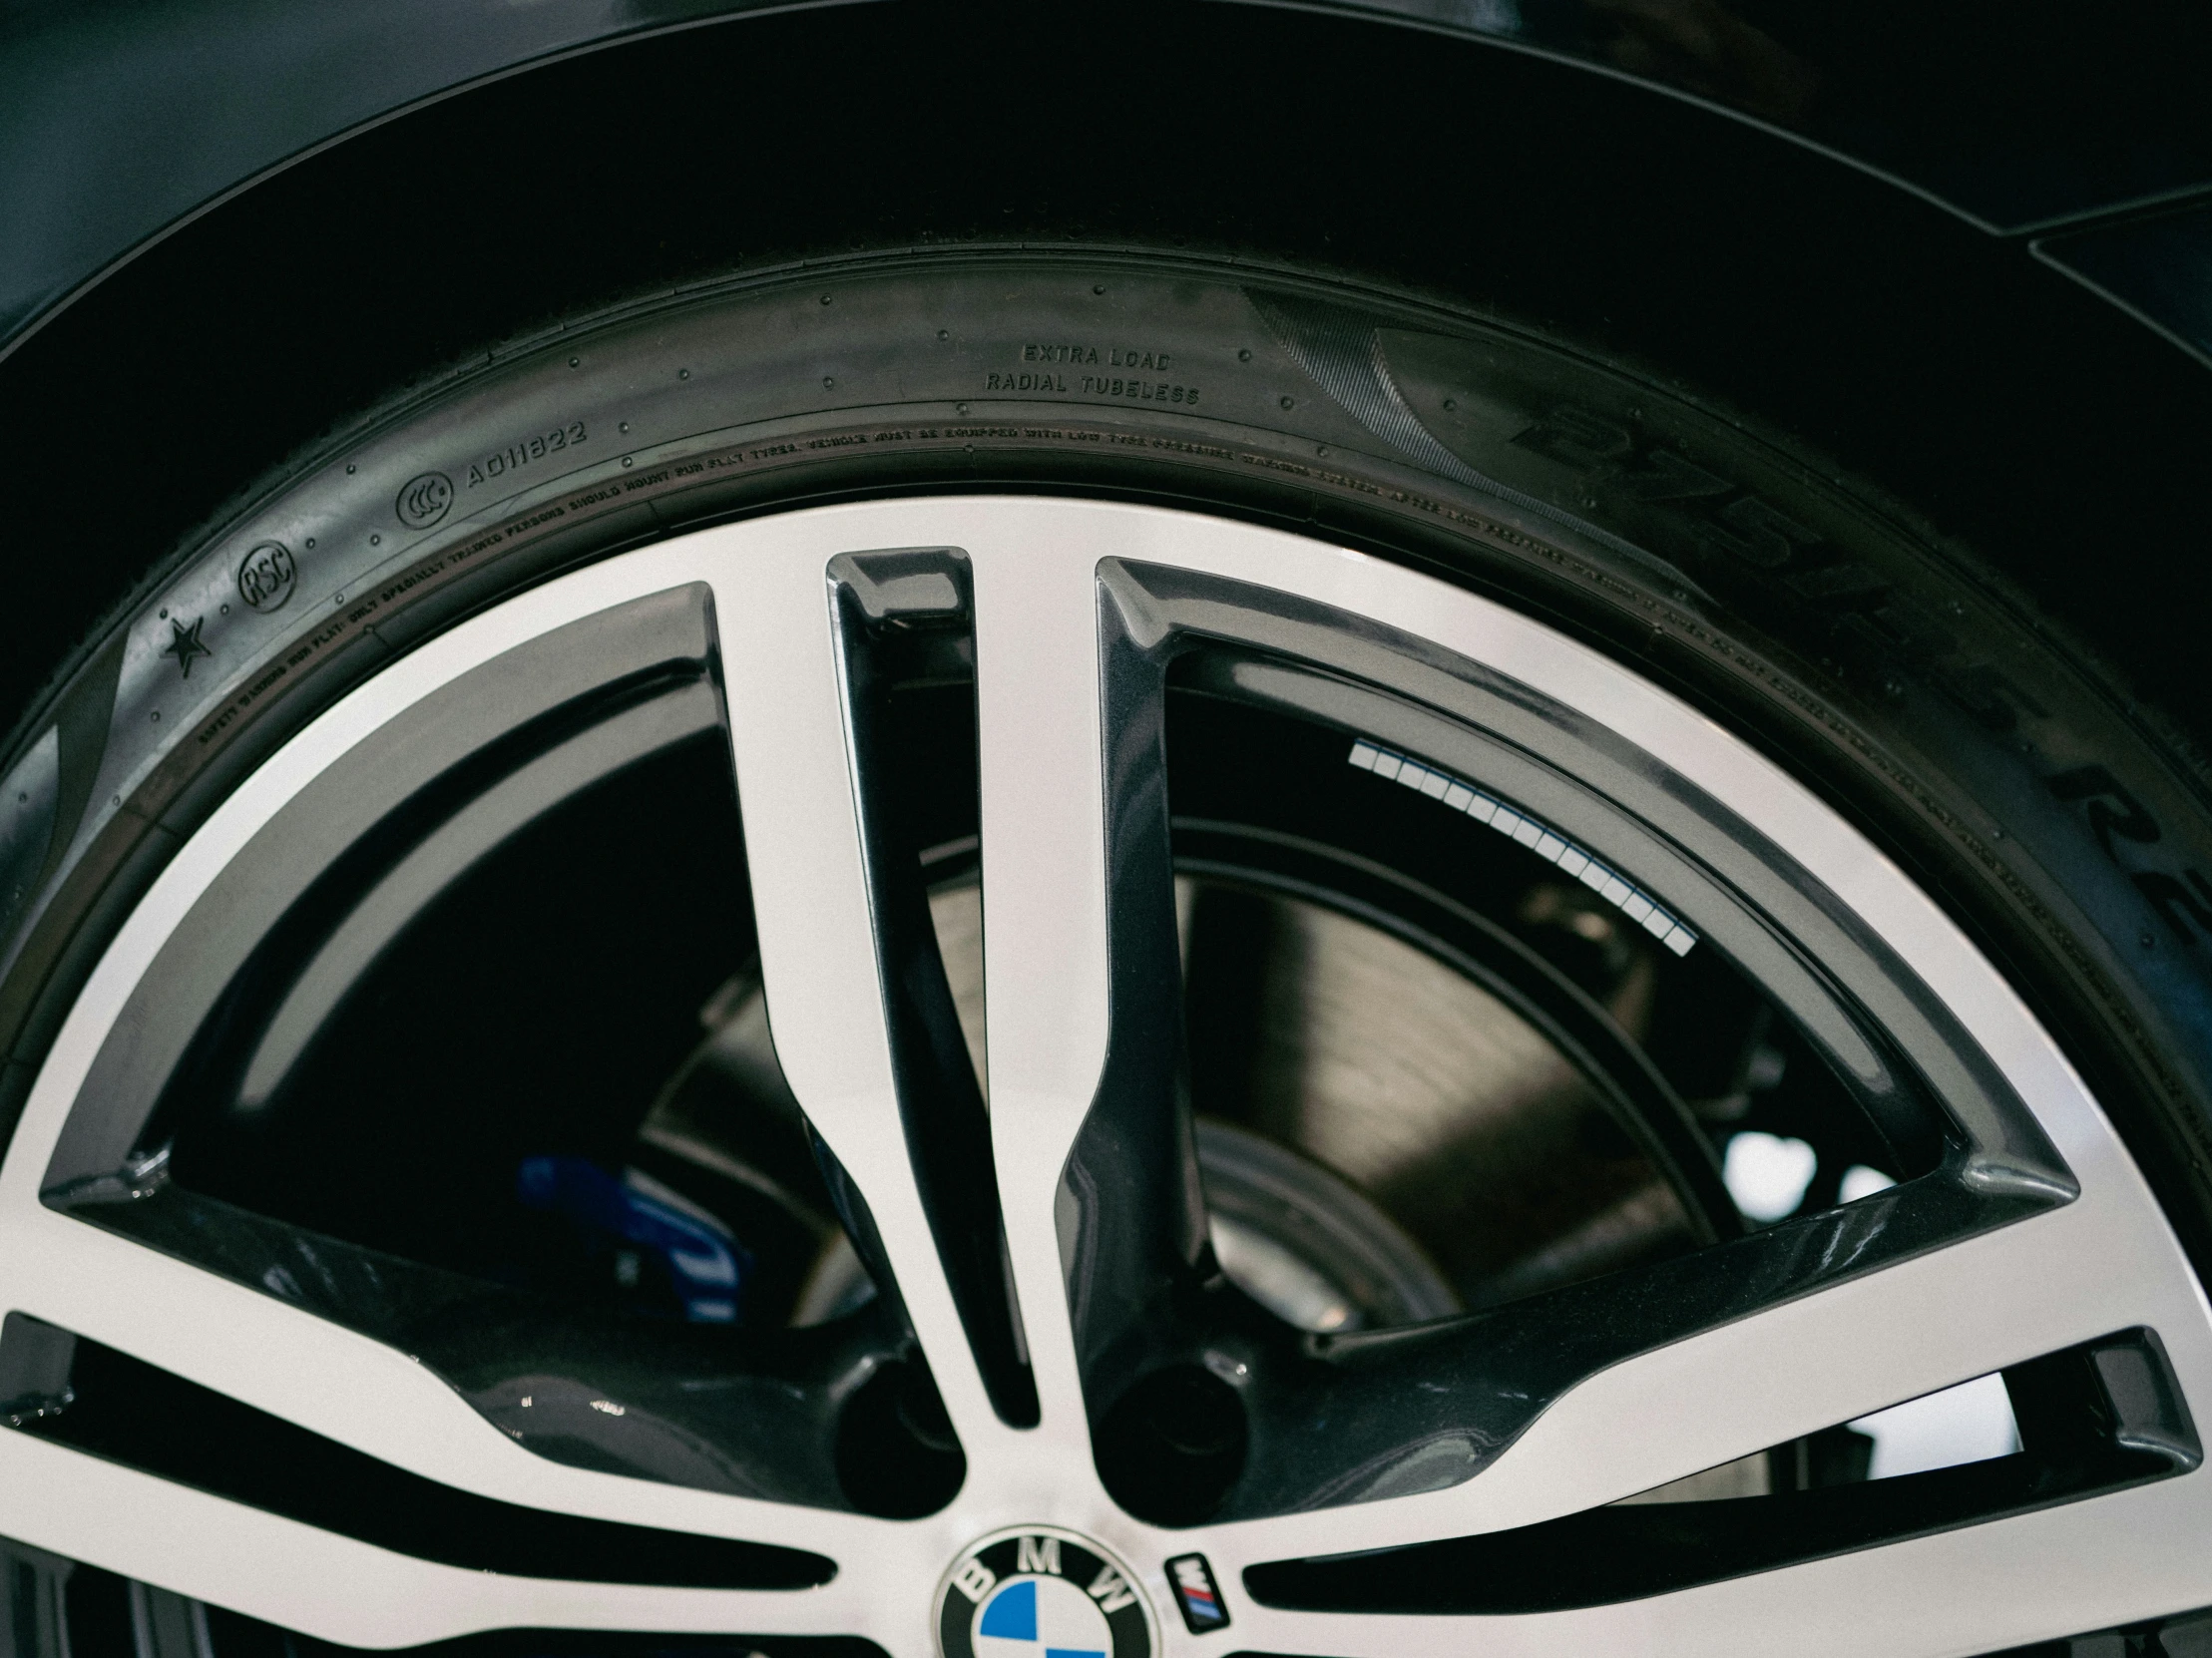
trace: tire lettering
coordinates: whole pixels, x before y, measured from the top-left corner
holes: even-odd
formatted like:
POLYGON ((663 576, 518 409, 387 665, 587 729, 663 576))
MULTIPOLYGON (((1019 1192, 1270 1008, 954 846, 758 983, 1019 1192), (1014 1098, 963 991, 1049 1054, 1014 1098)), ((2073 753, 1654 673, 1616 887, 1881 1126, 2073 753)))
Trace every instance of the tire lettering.
POLYGON ((1892 586, 1885 585, 1841 595, 1828 601, 1832 609, 1845 613, 1840 624, 1845 631, 1860 634, 1882 651, 1901 656, 1918 665, 1926 665, 1957 650, 1957 638, 1915 601, 1892 586))
POLYGON ((1678 521, 1698 535, 1705 547, 1780 583, 1798 600, 1820 606, 1834 618, 1834 626, 1881 655, 1902 659, 1984 727, 2001 736, 2014 732, 2023 717, 2047 718, 2049 710, 1991 663, 1953 661, 1961 647, 1957 635, 1923 605, 1876 570, 1851 559, 1820 565, 1814 555, 1824 538, 1736 484, 1661 446, 1636 455, 1634 435, 1625 427, 1588 410, 1564 405, 1511 440, 1601 482, 1620 484, 1634 500, 1680 514, 1678 521))
POLYGON ((1894 591, 1894 585, 1865 566, 1851 561, 1806 572, 1788 579, 1789 586, 1804 597, 1819 602, 1831 603, 1841 600, 1856 600, 1878 595, 1886 596, 1894 591))
POLYGON ((1567 405, 1556 410, 1545 421, 1527 429, 1510 440, 1569 465, 1585 470, 1624 459, 1632 453, 1633 441, 1630 432, 1586 411, 1567 405))
POLYGON ((1936 674, 1938 682, 1957 704, 1992 732, 2002 735, 2015 730, 2021 715, 2038 718, 2048 717, 2049 710, 1989 662, 1939 668, 1936 674))
POLYGON ((1675 502, 1729 494, 1735 487, 1732 483, 1702 469, 1670 450, 1655 447, 1643 457, 1648 471, 1628 475, 1627 483, 1636 500, 1648 503, 1675 502))
POLYGON ((2163 914, 2168 924, 2185 945, 2195 948, 2198 932, 2212 938, 2212 888, 2199 873, 2192 869, 2185 872, 2195 891, 2172 876, 2156 872, 2138 873, 2131 878, 2146 900, 2163 914))
MULTIPOLYGON (((2100 764, 2091 764, 2053 775, 2045 783, 2053 797, 2062 802, 2085 802, 2085 815, 2109 861, 2120 863, 2113 842, 2115 835, 2143 845, 2159 841, 2162 832, 2154 817, 2100 764), (2110 802, 2118 802, 2117 811, 2110 802)), ((2180 890, 2170 876, 2136 877, 2139 885, 2152 878, 2180 890)))
POLYGON ((497 453, 480 457, 469 464, 467 486, 473 488, 585 441, 587 434, 586 423, 580 420, 552 430, 521 439, 497 453))
POLYGON ((1738 559, 1764 570, 1778 570, 1790 563, 1801 549, 1820 545, 1820 535, 1799 525, 1756 496, 1745 495, 1723 508, 1718 516, 1726 525, 1710 524, 1706 533, 1717 545, 1738 559))

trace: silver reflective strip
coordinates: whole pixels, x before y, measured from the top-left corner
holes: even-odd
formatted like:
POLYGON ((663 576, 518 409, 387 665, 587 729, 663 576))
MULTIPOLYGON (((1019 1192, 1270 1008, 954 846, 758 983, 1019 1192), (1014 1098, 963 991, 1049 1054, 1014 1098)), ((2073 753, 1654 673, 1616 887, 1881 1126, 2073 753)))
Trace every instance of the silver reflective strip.
POLYGON ((1479 786, 1361 738, 1355 742, 1348 757, 1349 764, 1423 793, 1526 846, 1617 908, 1679 958, 1698 942, 1698 936, 1651 896, 1552 827, 1484 792, 1479 786))

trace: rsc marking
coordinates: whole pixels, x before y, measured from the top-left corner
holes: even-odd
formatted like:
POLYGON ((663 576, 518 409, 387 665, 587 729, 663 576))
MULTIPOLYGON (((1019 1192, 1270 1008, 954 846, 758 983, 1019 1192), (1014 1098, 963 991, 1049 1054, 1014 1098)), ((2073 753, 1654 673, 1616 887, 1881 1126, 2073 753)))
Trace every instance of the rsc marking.
POLYGON ((256 612, 271 612, 281 608, 290 597, 295 584, 296 569, 293 557, 286 547, 277 542, 266 542, 251 548, 236 572, 236 587, 242 601, 256 612))

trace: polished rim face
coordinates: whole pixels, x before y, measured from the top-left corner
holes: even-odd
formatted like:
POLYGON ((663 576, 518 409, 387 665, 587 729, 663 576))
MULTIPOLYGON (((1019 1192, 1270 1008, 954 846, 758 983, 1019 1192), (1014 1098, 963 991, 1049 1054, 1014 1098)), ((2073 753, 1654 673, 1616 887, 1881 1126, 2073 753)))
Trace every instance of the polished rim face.
POLYGON ((1202 516, 1069 500, 929 498, 822 509, 699 531, 526 592, 421 646, 312 721, 195 832, 112 941, 39 1072, 1 1176, 0 1534, 126 1578, 142 1619, 253 1619, 363 1647, 509 1628, 851 1637, 943 1658, 1234 1648, 1309 1654, 1989 1650, 2212 1603, 2212 1497, 2188 1405, 2212 1396, 2212 1323, 2176 1242, 2095 1101, 2013 993, 1927 896, 1816 797, 1724 729, 1617 663, 1494 603, 1363 554, 1202 516), (1982 1446, 1913 1460, 1881 1414, 1933 1395, 2001 1420, 1982 1446))

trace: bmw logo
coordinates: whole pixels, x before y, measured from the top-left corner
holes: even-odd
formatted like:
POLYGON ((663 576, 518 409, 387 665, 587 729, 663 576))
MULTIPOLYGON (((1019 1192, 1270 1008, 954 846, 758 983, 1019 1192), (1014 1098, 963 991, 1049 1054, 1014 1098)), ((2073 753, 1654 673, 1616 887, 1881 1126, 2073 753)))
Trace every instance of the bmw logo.
POLYGON ((941 1658, 1151 1658, 1157 1647, 1151 1612, 1129 1569, 1096 1543, 1071 1532, 1046 1526, 996 1532, 972 1545, 955 1561, 939 1590, 936 1620, 941 1658))

